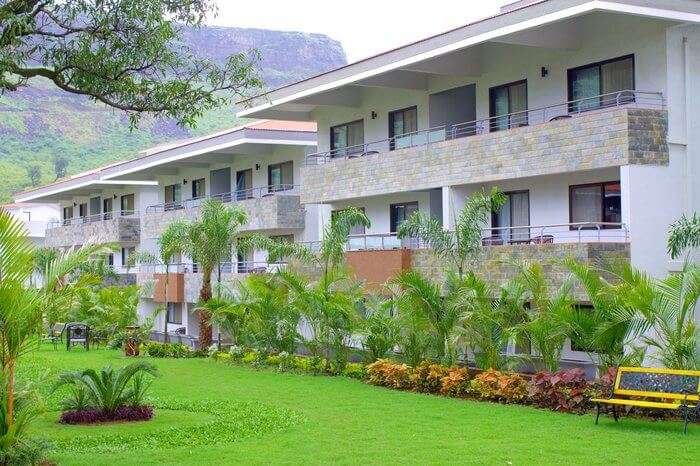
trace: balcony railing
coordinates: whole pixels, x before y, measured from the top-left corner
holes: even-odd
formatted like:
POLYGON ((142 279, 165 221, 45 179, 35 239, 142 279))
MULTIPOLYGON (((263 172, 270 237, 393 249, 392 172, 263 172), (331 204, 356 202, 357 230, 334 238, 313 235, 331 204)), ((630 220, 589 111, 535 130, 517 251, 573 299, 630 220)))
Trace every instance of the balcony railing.
POLYGON ((278 195, 298 195, 299 191, 299 185, 287 184, 281 184, 279 185, 273 185, 257 187, 232 192, 194 198, 184 200, 153 205, 147 207, 146 213, 150 213, 197 208, 207 199, 218 199, 225 203, 249 200, 250 199, 263 198, 278 195))
MULTIPOLYGON (((283 262, 272 263, 261 261, 240 261, 236 262, 223 262, 220 267, 221 273, 235 273, 242 274, 257 273, 274 272, 283 268, 287 264, 283 262)), ((196 263, 176 263, 168 265, 168 273, 175 273, 198 274, 202 272, 201 266, 196 263)), ((138 270, 144 273, 166 273, 166 267, 162 264, 140 264, 138 270)), ((217 268, 212 272, 215 276, 218 272, 217 268)))
POLYGON ((47 224, 47 229, 64 226, 79 225, 97 223, 114 219, 115 218, 136 218, 139 216, 139 212, 134 210, 116 211, 90 215, 91 216, 78 217, 60 220, 55 220, 47 224))
POLYGON ((399 149, 428 146, 435 143, 488 133, 535 125, 572 118, 580 114, 592 111, 620 107, 628 107, 665 110, 665 100, 662 93, 630 90, 612 93, 560 103, 554 105, 511 113, 463 123, 439 126, 380 140, 308 155, 305 161, 306 166, 320 165, 336 159, 353 159, 368 155, 383 153, 399 149))

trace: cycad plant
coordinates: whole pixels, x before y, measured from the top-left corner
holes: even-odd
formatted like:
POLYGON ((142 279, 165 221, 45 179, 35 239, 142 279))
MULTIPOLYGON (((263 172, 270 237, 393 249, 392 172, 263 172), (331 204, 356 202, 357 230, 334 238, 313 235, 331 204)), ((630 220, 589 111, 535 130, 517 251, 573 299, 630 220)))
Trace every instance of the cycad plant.
POLYGON ((432 339, 432 351, 435 358, 442 363, 449 366, 456 362, 457 356, 458 325, 460 321, 460 312, 458 307, 454 305, 453 294, 459 285, 460 278, 454 272, 448 272, 446 284, 446 294, 444 298, 440 285, 431 281, 416 271, 411 270, 404 272, 391 281, 400 289, 398 300, 399 309, 401 313, 410 313, 416 315, 413 320, 418 321, 422 320, 427 323, 432 339))
POLYGON ((399 226, 397 234, 401 238, 417 238, 431 247, 435 254, 446 261, 449 265, 451 270, 455 271, 459 277, 463 277, 468 267, 478 256, 481 246, 482 230, 487 224, 492 213, 498 212, 507 200, 504 194, 495 187, 489 194, 482 192, 477 193, 468 198, 464 207, 457 216, 454 232, 447 230, 440 220, 426 215, 421 212, 416 212, 399 226))
POLYGON ((108 365, 98 371, 94 369, 88 369, 81 371, 66 372, 60 375, 58 381, 54 386, 54 390, 66 385, 74 387, 73 396, 61 402, 64 407, 74 407, 80 404, 99 409, 106 413, 113 413, 122 406, 135 406, 143 402, 143 395, 145 384, 143 373, 154 377, 158 375, 156 367, 149 363, 143 361, 134 363, 116 370, 108 365), (76 402, 76 393, 85 401, 76 402))
POLYGON ((525 321, 514 326, 515 333, 519 338, 529 340, 537 355, 531 359, 537 369, 556 372, 559 368, 562 353, 565 342, 571 333, 570 323, 575 301, 571 292, 571 282, 567 280, 553 292, 549 288, 549 280, 546 278, 542 264, 535 262, 523 262, 515 265, 518 269, 518 274, 514 280, 525 292, 525 297, 530 306, 525 316, 525 321))

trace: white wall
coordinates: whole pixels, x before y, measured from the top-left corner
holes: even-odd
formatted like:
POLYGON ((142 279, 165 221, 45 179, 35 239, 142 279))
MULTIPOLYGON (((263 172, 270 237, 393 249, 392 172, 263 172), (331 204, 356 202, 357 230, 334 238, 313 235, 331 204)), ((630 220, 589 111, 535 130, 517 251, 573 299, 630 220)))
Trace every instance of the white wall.
POLYGON ((477 119, 489 118, 489 88, 524 79, 528 79, 528 102, 530 110, 567 102, 567 70, 575 67, 635 53, 636 89, 643 91, 666 92, 666 31, 662 23, 627 16, 593 15, 584 19, 580 31, 582 47, 576 50, 550 49, 516 45, 489 43, 481 46, 481 76, 434 76, 429 79, 428 91, 387 88, 364 88, 360 107, 319 107, 312 114, 312 118, 318 122, 318 151, 329 151, 331 126, 364 118, 365 142, 382 140, 388 137, 388 112, 417 105, 419 130, 428 128, 428 100, 430 94, 468 84, 476 84, 477 102, 477 119), (541 78, 540 69, 543 65, 549 67, 549 77, 541 78), (377 119, 371 120, 371 111, 377 112, 377 119))

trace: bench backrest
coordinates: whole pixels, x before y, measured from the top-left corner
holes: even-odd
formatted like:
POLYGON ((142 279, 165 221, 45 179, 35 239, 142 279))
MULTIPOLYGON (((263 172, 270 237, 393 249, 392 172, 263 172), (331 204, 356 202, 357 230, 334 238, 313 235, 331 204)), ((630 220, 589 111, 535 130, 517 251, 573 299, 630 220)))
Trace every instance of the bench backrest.
POLYGON ((657 368, 629 367, 618 368, 614 389, 614 394, 618 395, 637 396, 680 400, 687 399, 693 401, 700 401, 700 371, 680 370, 657 368))

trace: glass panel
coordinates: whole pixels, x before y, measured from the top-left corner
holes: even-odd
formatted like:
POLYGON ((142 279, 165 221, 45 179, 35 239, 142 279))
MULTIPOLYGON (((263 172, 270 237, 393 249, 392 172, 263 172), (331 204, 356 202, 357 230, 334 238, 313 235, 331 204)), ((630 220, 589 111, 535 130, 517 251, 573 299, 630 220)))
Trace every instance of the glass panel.
POLYGON ((528 123, 527 106, 527 87, 526 83, 521 83, 509 87, 509 103, 510 107, 508 113, 515 114, 510 116, 510 128, 515 127, 526 126, 528 123), (524 113, 517 114, 517 112, 522 112, 524 113))
MULTIPOLYGON (((510 195, 511 219, 511 226, 515 227, 522 226, 529 226, 529 192, 511 193, 510 195)), ((518 241, 526 241, 530 239, 530 233, 529 228, 520 228, 512 230, 511 239, 518 241)))
POLYGON ((601 185, 596 185, 592 186, 584 186, 571 188, 571 219, 572 223, 590 222, 600 222, 602 218, 602 210, 601 185))
POLYGON ((572 111, 583 111, 589 109, 599 107, 600 101, 598 97, 601 93, 600 84, 600 71, 598 65, 593 67, 576 70, 571 71, 571 82, 572 100, 577 101, 572 104, 572 111))
POLYGON ((122 215, 129 215, 133 214, 134 210, 134 195, 132 194, 121 196, 121 207, 122 215))
MULTIPOLYGON (((625 59, 601 65, 602 94, 606 94, 629 90, 634 90, 634 70, 632 57, 625 59)), ((633 100, 633 95, 620 95, 618 100, 618 95, 606 96, 604 104, 615 105, 620 101, 628 101, 633 100)))
MULTIPOLYGON (((507 86, 493 90, 492 103, 493 106, 492 111, 492 116, 498 116, 510 114, 509 107, 509 94, 507 86)), ((509 120, 507 116, 502 116, 491 121, 491 127, 492 131, 497 131, 509 128, 509 120)))
POLYGON ((364 131, 363 122, 359 121, 348 125, 348 132, 347 134, 348 138, 347 140, 348 146, 353 148, 348 151, 350 153, 359 153, 363 152, 363 147, 353 147, 354 146, 361 146, 364 142, 364 131))
POLYGON ((332 128, 333 142, 332 150, 340 149, 344 148, 348 146, 348 138, 347 140, 348 126, 340 126, 332 128))
MULTIPOLYGON (((495 222, 494 227, 501 228, 506 228, 511 226, 511 201, 510 196, 507 196, 506 202, 499 211, 495 214, 494 218, 495 222)), ((501 238, 506 242, 510 240, 510 231, 508 230, 499 229, 494 231, 494 236, 497 236, 501 238)))
POLYGON ((621 215, 621 188, 620 183, 609 183, 604 186, 604 197, 603 201, 604 209, 604 222, 613 223, 621 223, 622 220, 621 215))

